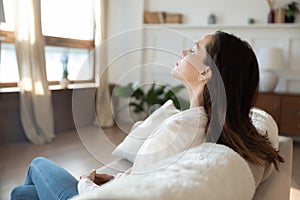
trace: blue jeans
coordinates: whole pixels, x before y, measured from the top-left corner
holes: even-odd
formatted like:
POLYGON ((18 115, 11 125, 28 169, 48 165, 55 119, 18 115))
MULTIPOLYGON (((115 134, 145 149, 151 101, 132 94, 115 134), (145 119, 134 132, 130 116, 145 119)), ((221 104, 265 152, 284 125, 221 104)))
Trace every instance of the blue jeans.
POLYGON ((36 157, 38 158, 33 159, 29 167, 25 181, 24 185, 14 188, 11 194, 11 200, 62 200, 69 199, 74 196, 78 194, 77 186, 78 180, 71 175, 71 174, 61 167, 49 160, 41 157, 36 157))

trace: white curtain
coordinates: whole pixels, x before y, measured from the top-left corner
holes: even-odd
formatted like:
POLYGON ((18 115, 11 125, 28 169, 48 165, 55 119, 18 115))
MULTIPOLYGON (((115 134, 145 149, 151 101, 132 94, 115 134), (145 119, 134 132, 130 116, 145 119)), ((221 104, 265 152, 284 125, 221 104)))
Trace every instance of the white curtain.
POLYGON ((41 28, 41 17, 40 0, 15 0, 15 39, 17 59, 20 79, 19 85, 20 91, 20 110, 22 125, 27 137, 32 143, 41 144, 50 142, 55 137, 54 132, 54 123, 51 97, 51 93, 48 88, 48 84, 46 74, 44 48, 44 41, 41 28))
POLYGON ((109 87, 108 75, 108 71, 104 69, 106 66, 106 51, 103 47, 99 48, 99 46, 106 38, 106 30, 107 12, 106 14, 107 6, 107 0, 95 0, 95 45, 96 47, 94 52, 95 58, 96 78, 99 77, 97 81, 96 102, 96 112, 98 121, 102 127, 109 127, 113 125, 114 121, 112 116, 111 101, 109 87))

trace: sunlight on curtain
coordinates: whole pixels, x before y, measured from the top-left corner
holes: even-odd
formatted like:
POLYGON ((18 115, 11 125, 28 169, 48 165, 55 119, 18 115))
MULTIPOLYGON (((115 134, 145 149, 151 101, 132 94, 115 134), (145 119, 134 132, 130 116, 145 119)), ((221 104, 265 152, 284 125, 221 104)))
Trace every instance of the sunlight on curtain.
POLYGON ((26 1, 19 1, 15 3, 17 7, 24 8, 19 10, 18 11, 18 15, 17 17, 19 21, 18 24, 18 31, 16 39, 19 41, 30 41, 30 44, 34 44, 36 42, 35 39, 35 30, 34 23, 31 23, 35 21, 34 17, 33 6, 32 4, 28 4, 28 2, 26 1), (28 36, 29 34, 29 38, 28 36))
POLYGON ((95 45, 96 47, 94 53, 95 57, 95 61, 96 77, 100 76, 97 82, 98 87, 96 93, 96 114, 101 127, 111 127, 114 123, 112 115, 111 102, 109 87, 108 75, 108 71, 103 71, 106 66, 106 56, 102 54, 106 52, 101 49, 97 48, 106 38, 106 33, 107 25, 106 27, 107 15, 106 11, 107 7, 107 0, 95 0, 95 45))
POLYGON ((31 91, 32 91, 32 82, 31 78, 25 77, 23 77, 21 81, 20 79, 19 86, 19 87, 23 89, 23 90, 28 92, 31 91))
POLYGON ((35 81, 35 91, 36 95, 41 95, 41 96, 45 95, 44 88, 43 90, 43 85, 41 81, 35 81))
POLYGON ((44 143, 51 142, 54 137, 54 126, 53 111, 51 97, 51 93, 48 87, 48 82, 46 77, 46 73, 44 49, 44 41, 41 29, 41 25, 40 0, 15 0, 15 40, 17 60, 19 71, 20 81, 19 85, 20 91, 20 110, 22 126, 27 137, 32 143, 44 143))

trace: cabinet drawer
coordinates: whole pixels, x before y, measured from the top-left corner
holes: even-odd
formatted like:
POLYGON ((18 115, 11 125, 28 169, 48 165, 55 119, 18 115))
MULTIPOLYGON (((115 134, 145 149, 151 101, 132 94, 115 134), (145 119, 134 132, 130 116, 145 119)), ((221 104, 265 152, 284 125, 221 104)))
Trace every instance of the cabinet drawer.
POLYGON ((259 108, 262 109, 271 115, 277 123, 279 123, 280 115, 280 95, 269 93, 260 93, 254 105, 259 108))
POLYGON ((294 135, 295 134, 300 134, 300 97, 294 96, 283 96, 281 102, 281 106, 280 125, 280 132, 284 134, 294 135))

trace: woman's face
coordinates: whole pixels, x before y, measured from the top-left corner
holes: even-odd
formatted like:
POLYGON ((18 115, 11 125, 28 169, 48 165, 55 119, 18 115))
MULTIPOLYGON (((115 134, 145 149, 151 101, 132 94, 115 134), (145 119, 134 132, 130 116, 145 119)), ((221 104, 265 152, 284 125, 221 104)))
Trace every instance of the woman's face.
POLYGON ((204 63, 204 61, 206 57, 206 51, 205 46, 212 41, 213 37, 213 35, 207 35, 202 38, 198 40, 192 48, 188 50, 182 50, 181 57, 181 58, 175 65, 171 73, 172 76, 186 84, 190 84, 194 83, 199 82, 199 76, 203 75, 203 73, 205 74, 208 67, 204 63))

